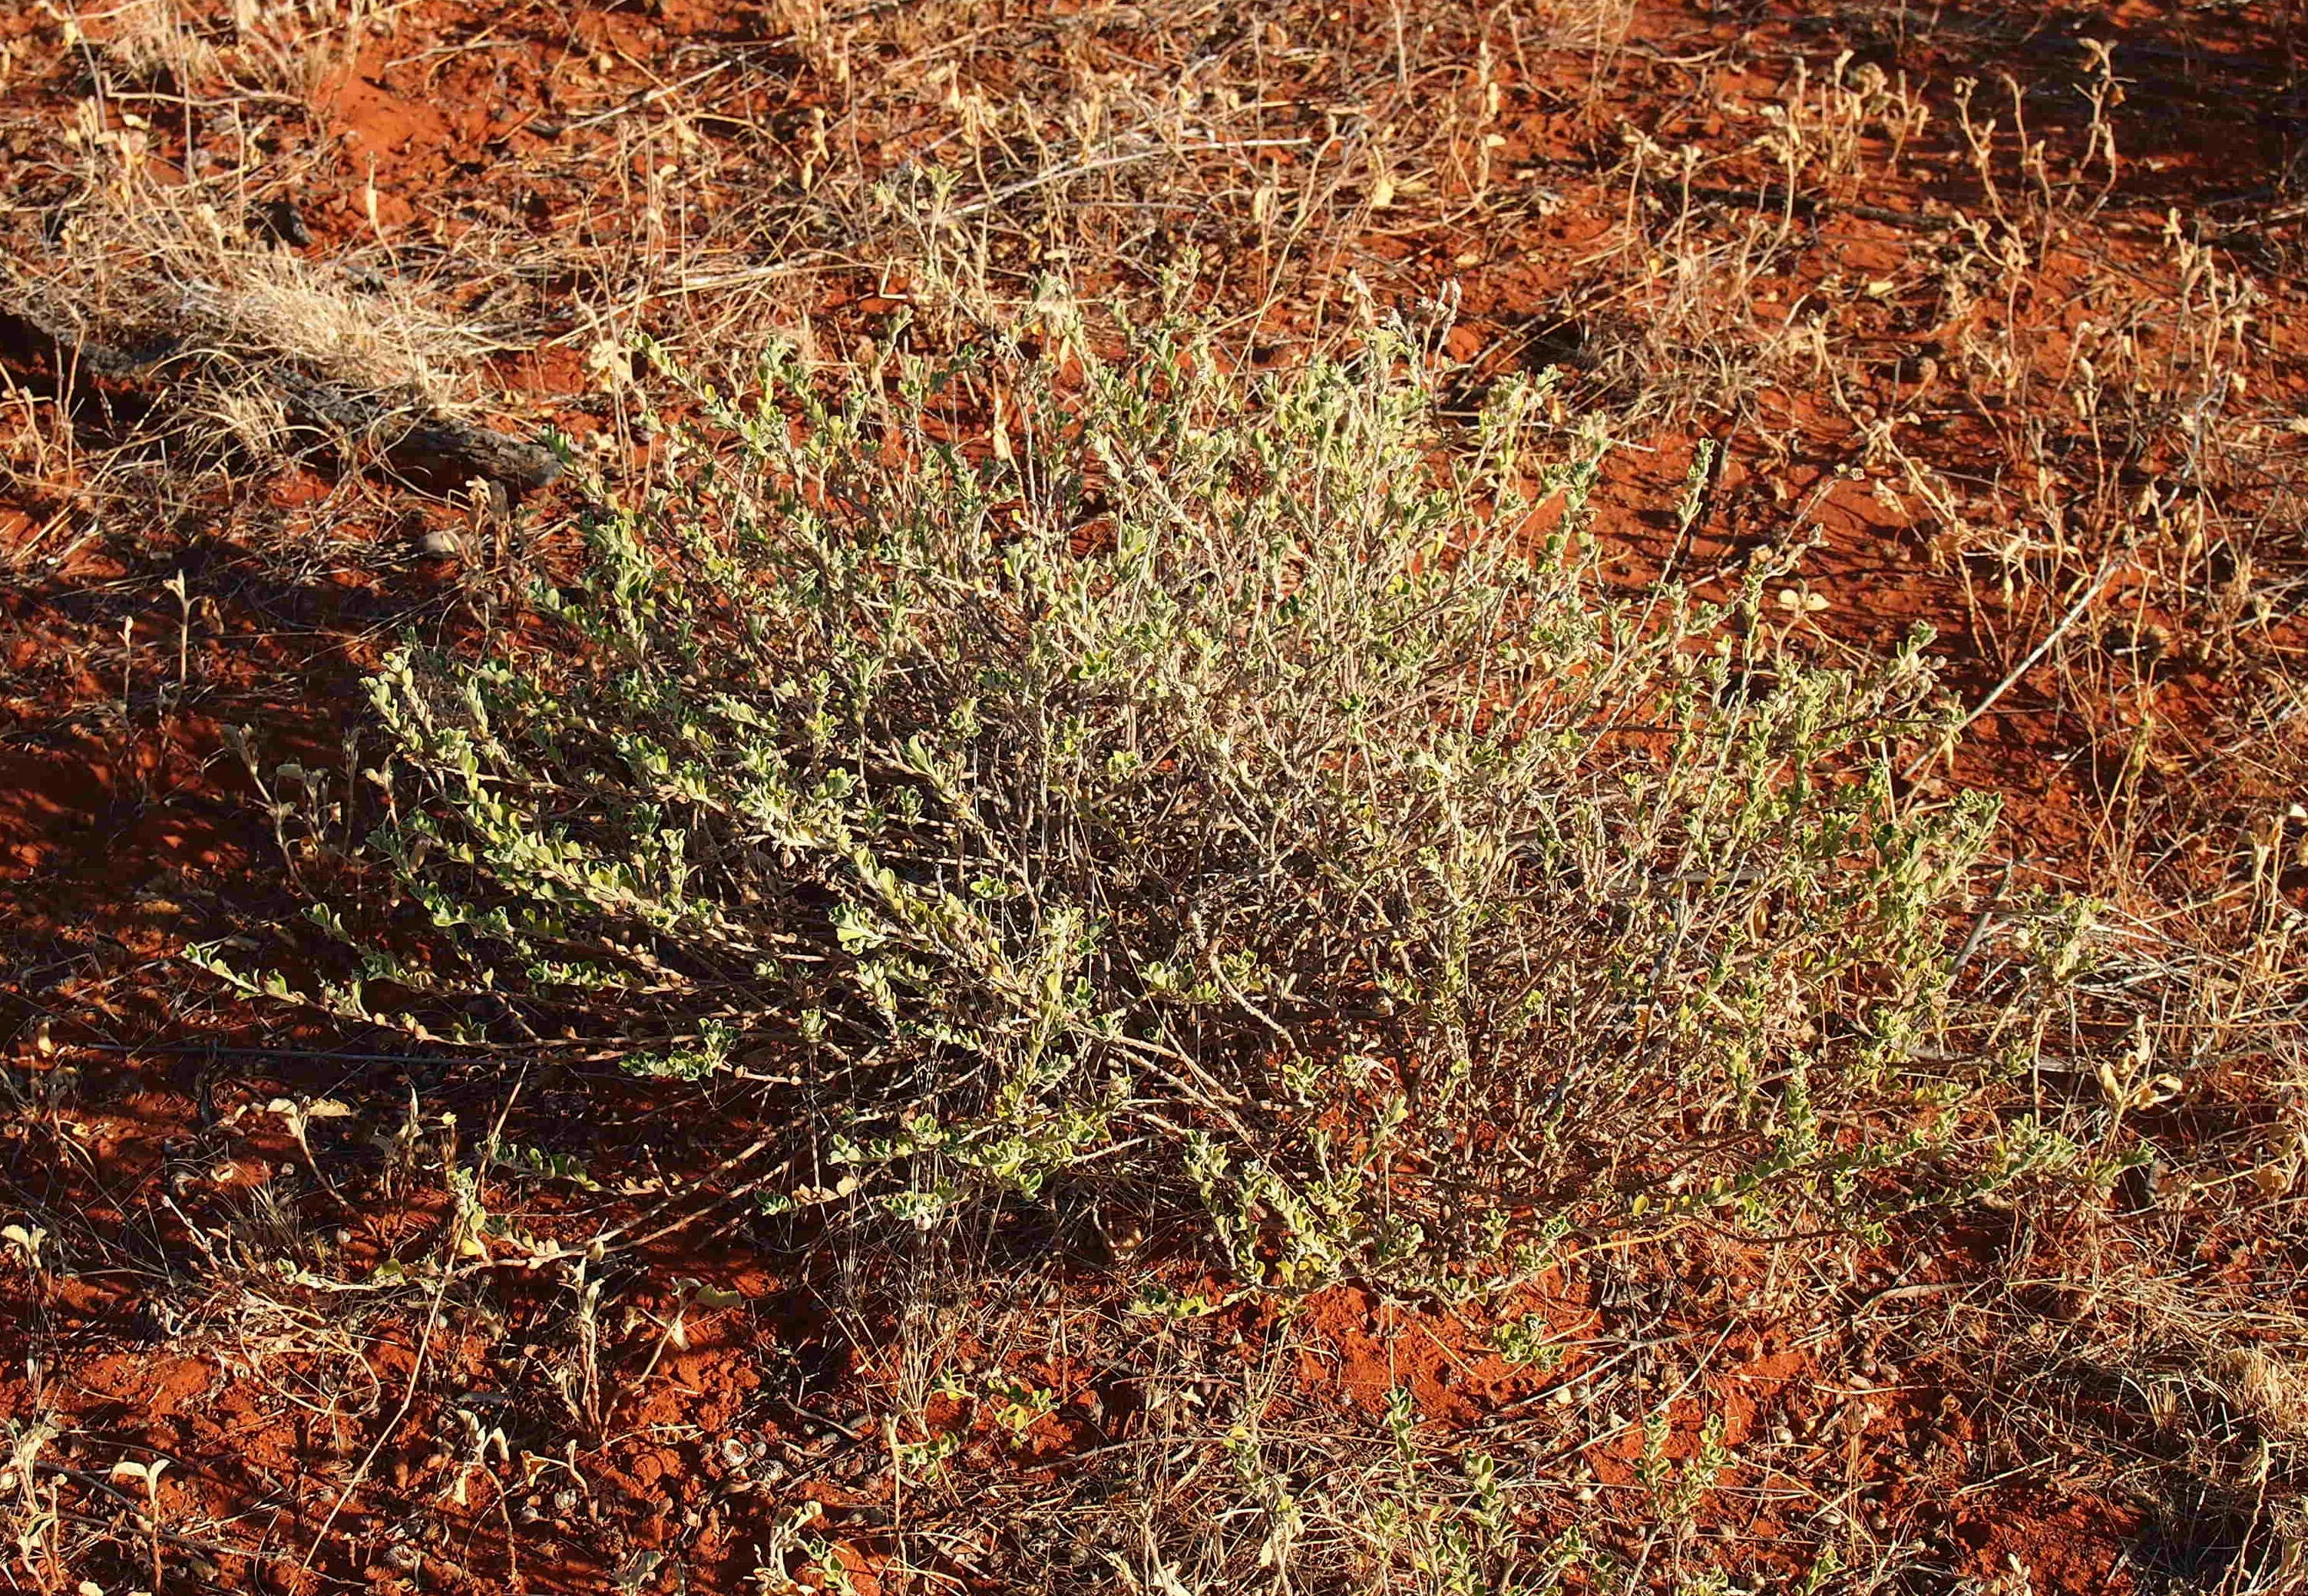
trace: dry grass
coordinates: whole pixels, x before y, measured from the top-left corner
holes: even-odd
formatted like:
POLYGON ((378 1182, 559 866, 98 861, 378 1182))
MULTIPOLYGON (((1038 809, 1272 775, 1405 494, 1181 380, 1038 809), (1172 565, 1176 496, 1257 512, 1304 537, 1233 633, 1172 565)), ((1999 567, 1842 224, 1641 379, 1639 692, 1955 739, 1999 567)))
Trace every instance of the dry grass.
MULTIPOLYGON (((390 416, 506 406, 489 360, 540 343, 586 371, 551 407, 590 428, 616 495, 652 381, 623 354, 640 331, 726 378, 778 330, 833 369, 954 343, 1051 275, 1144 307, 1193 256, 1198 313, 1240 365, 1290 364, 1358 336, 1365 305, 1463 288, 1470 390, 1517 365, 1563 365, 1567 391, 1634 444, 1724 440, 1743 474, 1713 487, 1685 574, 1780 559, 1796 600, 1762 640, 1794 661, 1864 658, 1879 588, 1927 596, 1974 706, 2052 639, 1938 781, 2061 795, 1973 895, 1964 998, 1997 1017, 1933 1044, 2010 1068, 2010 1180, 1878 1242, 1666 1223, 1570 1263, 1526 1308, 1567 1351, 1501 1403, 1421 1379, 1495 1350, 1508 1317, 1371 1295, 1352 1388, 1333 1303, 1166 1317, 1142 1309, 1185 1285, 1159 1205, 1023 1207, 934 1235, 751 1217, 745 1096, 708 1085, 638 1105, 616 1084, 424 1065, 417 1093, 348 1064, 222 1057, 194 1071, 139 1062, 152 1101, 206 1100, 142 1141, 114 1058, 73 1041, 194 1034, 242 1017, 137 955, 45 942, 10 965, 24 1044, 5 1068, 1 1272, 34 1363, 0 1460, 7 1577, 43 1590, 245 1587, 312 1562, 340 1578, 494 1584, 544 1543, 589 1546, 584 1588, 826 1588, 845 1562, 921 1590, 1568 1590, 2044 1591, 2052 1575, 1978 1566, 1933 1503, 2016 1523, 1995 1552, 2033 1555, 2037 1503, 2095 1513, 2143 1587, 2243 1595, 2295 1588, 2308 1548, 2308 1315, 2297 1274, 2308 1184, 2308 965, 2297 873, 2308 865, 2308 693, 2298 665, 2304 469, 2290 325, 2302 310, 2297 245, 2232 206, 2178 216, 2140 101, 2186 88, 2180 51, 2037 47, 1986 12, 1833 19, 1874 67, 1811 34, 1659 32, 1625 0, 1530 7, 1142 7, 1126 21, 966 4, 848 7, 782 0, 739 37, 591 33, 541 51, 558 133, 420 179, 337 142, 332 106, 356 63, 418 100, 527 25, 491 17, 413 39, 400 9, 135 3, 16 39, 0 79, 23 91, 0 297, 129 350, 171 339, 159 408, 95 415, 20 384, 0 395, 8 492, 38 527, 9 582, 64 614, 70 659, 16 665, 11 752, 39 749, 113 701, 110 758, 179 734, 229 766, 175 705, 228 724, 306 708, 163 587, 212 512, 236 549, 204 590, 255 631, 312 627, 292 599, 322 576, 389 577, 346 553, 408 509, 392 484, 239 519, 302 463, 378 449, 291 421, 273 378, 290 372, 388 399, 390 416), (109 1472, 159 1452, 77 1393, 91 1369, 198 1358, 303 1446, 310 1474, 220 1446, 149 1481, 109 1472), (656 1544, 615 1494, 644 1441, 691 1471, 656 1544), (608 1111, 634 1123, 615 1165, 554 1172, 570 1126, 608 1111), (114 1144, 153 1149, 137 1217, 104 1203, 114 1144), (882 1490, 889 1516, 808 1514, 803 1480, 882 1490), (280 1094, 354 1106, 285 1137, 280 1094), (1707 1417, 1736 1415, 1720 1466, 1692 1463, 1707 1417), (318 245, 285 247, 282 202, 314 216, 318 245), (667 1396, 693 1377, 736 1383, 702 1410, 667 1396), (701 1559, 710 1525, 736 1521, 743 1549, 701 1559), (332 1190, 392 1217, 380 1244, 332 1190), (318 224, 323 189, 357 219, 318 224)), ((515 581, 554 564, 550 516, 452 593, 345 628, 504 626, 515 581)), ((271 911, 262 863, 184 890, 178 942, 271 911)))
MULTIPOLYGON (((314 262, 276 245, 252 205, 218 207, 208 199, 144 178, 142 155, 129 140, 114 160, 97 155, 78 203, 68 202, 48 261, 12 262, 0 289, 14 304, 84 341, 128 355, 168 394, 164 416, 141 428, 144 438, 167 437, 194 469, 231 451, 251 466, 273 468, 317 442, 335 449, 354 440, 297 438, 288 378, 314 379, 383 400, 379 427, 471 403, 470 369, 480 357, 508 347, 502 335, 464 318, 408 278, 383 275, 361 257, 314 262)), ((232 185, 220 183, 211 192, 223 200, 232 185)))

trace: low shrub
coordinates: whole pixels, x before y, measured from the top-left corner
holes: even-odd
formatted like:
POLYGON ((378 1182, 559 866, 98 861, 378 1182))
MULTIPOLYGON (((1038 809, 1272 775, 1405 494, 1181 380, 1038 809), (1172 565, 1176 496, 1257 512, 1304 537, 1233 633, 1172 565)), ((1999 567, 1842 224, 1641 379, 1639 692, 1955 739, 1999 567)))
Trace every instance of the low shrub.
POLYGON ((662 433, 661 476, 636 507, 594 516, 582 580, 537 595, 544 628, 462 654, 405 648, 370 683, 389 752, 368 772, 381 813, 313 914, 360 953, 358 979, 311 991, 207 961, 235 981, 431 1036, 513 1047, 607 1049, 643 1074, 776 1077, 845 1192, 926 1228, 986 1195, 1083 1182, 1193 1200, 1244 1281, 1296 1289, 1349 1274, 1459 1292, 1536 1267, 1570 1231, 1668 1210, 1873 1213, 1872 1171, 1925 1167, 1948 1071, 1914 1074, 1951 976, 1943 912, 1993 824, 1985 800, 1924 806, 1898 795, 1896 762, 1945 730, 1919 639, 1864 672, 1810 669, 1779 656, 1762 568, 1727 603, 1606 586, 1589 524, 1604 442, 1546 421, 1545 382, 1508 382, 1467 428, 1439 416, 1430 343, 1408 324, 1377 326, 1352 356, 1250 378, 1177 324, 1139 328, 1103 356, 1057 296, 948 361, 897 356, 829 392, 793 354, 771 358, 745 402, 691 383, 699 425, 662 433), (421 938, 386 911, 421 906, 421 938))

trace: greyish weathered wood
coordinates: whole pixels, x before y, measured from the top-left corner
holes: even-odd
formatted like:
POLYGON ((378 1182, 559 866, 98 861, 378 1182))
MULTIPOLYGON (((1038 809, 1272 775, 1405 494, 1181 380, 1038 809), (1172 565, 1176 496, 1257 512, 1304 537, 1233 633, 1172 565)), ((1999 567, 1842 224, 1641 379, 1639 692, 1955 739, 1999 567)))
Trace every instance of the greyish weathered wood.
MULTIPOLYGON (((248 378, 275 392, 297 425, 345 437, 371 440, 394 470, 426 487, 447 489, 478 476, 499 484, 515 496, 540 488, 558 476, 563 464, 553 450, 436 413, 411 389, 369 394, 287 369, 250 367, 248 378)), ((125 384, 151 399, 158 399, 170 362, 201 348, 197 335, 190 331, 150 339, 131 347, 108 343, 31 305, 0 303, 0 342, 15 358, 47 360, 51 377, 59 386, 92 377, 125 384)))

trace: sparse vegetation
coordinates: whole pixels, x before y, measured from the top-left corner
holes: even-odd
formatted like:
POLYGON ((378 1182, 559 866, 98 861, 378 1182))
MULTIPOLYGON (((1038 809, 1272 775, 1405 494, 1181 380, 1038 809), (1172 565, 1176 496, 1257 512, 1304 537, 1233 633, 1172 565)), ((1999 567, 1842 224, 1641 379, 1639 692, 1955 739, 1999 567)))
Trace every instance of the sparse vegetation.
POLYGON ((555 17, 458 6, 139 1, 0 22, 0 907, 14 927, 0 1088, 0 1570, 22 1589, 1802 1592, 2284 1592, 2299 1583, 2308 1497, 2299 1219, 2308 1151, 2308 745, 2301 671, 2300 89, 2283 26, 2248 8, 1429 6, 1083 9, 663 4, 555 17), (409 438, 465 423, 547 442, 570 469, 412 469, 409 438))
MULTIPOLYGON (((390 751, 310 798, 339 820, 313 840, 378 887, 323 899, 313 916, 361 956, 360 976, 307 994, 336 1017, 478 1046, 580 1051, 650 1076, 803 1078, 792 1159, 926 1231, 989 1190, 1033 1197, 1053 1179, 1197 1188, 1236 1278, 1300 1291, 1359 1276, 1459 1296, 1528 1279, 1567 1235, 1674 1210, 1864 1223, 1864 1180, 1946 1146, 1976 1081, 1909 1060, 1945 1039, 1951 903, 1986 838, 1993 805, 1971 797, 1902 813, 1890 773, 1938 729, 1919 639, 1865 675, 1780 668, 1756 657, 1767 571, 1720 606, 1671 590, 1604 599, 1586 500, 1601 461, 1589 437, 1535 458, 1541 391, 1508 386, 1445 468, 1410 330, 1377 328, 1355 356, 1253 385, 1222 373, 1209 345, 1163 329, 1101 360, 1064 299, 1044 296, 1029 357, 1007 328, 946 365, 915 357, 827 402, 789 357, 772 356, 757 408, 700 394, 719 434, 684 437, 668 490, 594 524, 582 585, 540 594, 551 632, 507 654, 395 653, 370 684, 390 751), (1004 418, 984 454, 947 442, 957 406, 1004 418), (419 905, 430 924, 410 949, 386 909, 419 905), (1863 1128, 1857 1141, 1822 1135, 1823 1115, 1863 1128)), ((210 963, 253 995, 295 988, 210 963)))

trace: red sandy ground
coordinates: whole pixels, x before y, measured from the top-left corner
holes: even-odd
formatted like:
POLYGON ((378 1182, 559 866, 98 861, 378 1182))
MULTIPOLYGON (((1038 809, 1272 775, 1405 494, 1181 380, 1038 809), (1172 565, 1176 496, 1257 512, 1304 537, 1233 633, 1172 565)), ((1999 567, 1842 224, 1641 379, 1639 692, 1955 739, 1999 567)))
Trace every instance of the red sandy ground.
MULTIPOLYGON (((299 1093, 394 1103, 408 1072, 389 1066, 93 1050, 84 1043, 254 1037, 246 1016, 202 998, 170 955, 185 941, 285 911, 273 844, 220 732, 254 720, 275 757, 332 746, 357 674, 398 626, 469 627, 452 568, 396 553, 460 512, 410 502, 326 576, 292 588, 270 580, 251 545, 333 510, 338 485, 313 475, 288 478, 134 556, 94 538, 46 575, 6 585, 0 762, 0 913, 15 951, 0 993, 29 1078, 77 1071, 77 1090, 53 1126, 68 1162, 20 1140, 6 1155, 13 1188, 118 1234, 124 1261, 42 1289, 21 1268, 0 1270, 0 1412, 27 1415, 43 1400, 70 1420, 65 1461, 99 1472, 125 1446, 176 1461, 161 1489, 165 1519, 233 1519, 260 1557, 202 1554, 222 1589, 602 1590, 638 1550, 679 1541, 710 1588, 734 1588, 767 1523, 811 1494, 869 1538, 889 1480, 877 1435, 846 1436, 845 1363, 805 1270, 707 1226, 671 1236, 633 1263, 606 1352, 604 1439, 575 1456, 474 1472, 461 1506, 442 1507, 466 1449, 454 1419, 428 1396, 412 1408, 312 1559, 316 1532, 408 1383, 422 1323, 387 1314, 339 1335, 333 1368, 270 1357, 262 1320, 225 1326, 200 1356, 161 1355, 151 1271, 198 1278, 211 1267, 194 1223, 272 1181, 342 1250, 341 1274, 425 1248, 442 1220, 436 1196, 340 1208, 312 1184, 269 1099, 299 1093), (173 612, 142 608, 130 724, 109 713, 121 684, 78 664, 90 639, 117 627, 116 583, 182 567, 215 605, 191 635, 197 709, 159 719, 150 693, 177 643, 173 612), (372 1557, 417 1503, 465 1528, 426 1551, 422 1579, 372 1557), (736 1292, 742 1306, 687 1311, 685 1350, 659 1344, 683 1276, 736 1292), (745 1489, 720 1442, 739 1434, 780 1460, 781 1485, 745 1489), (299 1395, 350 1383, 373 1392, 366 1424, 340 1429, 299 1395)), ((339 86, 302 208, 316 254, 369 238, 368 184, 384 234, 452 232, 478 215, 550 238, 586 201, 523 163, 555 146, 530 125, 615 104, 680 39, 755 36, 757 13, 709 4, 521 14, 428 1, 404 8, 339 86), (426 58, 488 29, 494 47, 426 58)), ((1956 1485, 1990 1475, 1980 1418, 1948 1393, 1968 1348, 1946 1345, 1868 1380, 1854 1372, 1870 1344, 1726 1311, 1763 1279, 1763 1249, 1703 1234, 1684 1259, 1653 1266, 1680 1350, 1714 1346, 1702 1386, 1734 1444, 1786 1424, 1808 1439, 1807 1475, 1887 1487, 1873 1498, 1939 1547, 1950 1575, 2079 1595, 2131 1588, 2119 1566, 2140 1510, 2045 1473, 1954 1501, 1956 1485)), ((1805 569, 1830 606, 1810 625, 1821 648, 1882 649, 1916 621, 1936 628, 1955 691, 1972 699, 2002 675, 2037 615, 1979 614, 1973 579, 1837 466, 1856 455, 1853 429, 1812 393, 1769 393, 1763 416, 1737 433, 1684 569, 1707 570, 1813 502, 1825 545, 1805 569)), ((1599 124, 1567 93, 1513 122, 1502 163, 1562 163, 1567 202, 1504 236, 1376 236, 1356 242, 1411 284, 1456 277, 1466 291, 1457 353, 1481 363, 1551 303, 1570 262, 1609 233, 1616 202, 1590 176, 1599 124)), ((1322 1400, 1374 1409, 1407 1384, 1425 1420, 1468 1429, 1536 1407, 1554 1381, 1503 1363, 1478 1326, 1339 1287, 1305 1304, 1294 1377, 1322 1400)), ((581 1239, 603 1222, 655 1206, 667 1179, 711 1165, 746 1138, 633 1085, 571 1078, 536 1084, 510 1122, 519 1139, 571 1147, 625 1201, 570 1194, 520 1218, 536 1234, 581 1239)), ((2162 210, 2276 169, 2285 135, 2261 123, 2179 106, 2126 127, 2130 159, 2159 161, 2049 266, 2023 318, 2054 344, 2088 307, 2062 301, 2082 270, 2163 270, 2162 210)), ((2050 866, 2081 858, 2107 828, 2092 759, 2057 758, 2110 735, 2037 690, 2022 690, 1976 730, 1952 779, 2004 791, 2025 846, 2050 866)), ((1136 1402, 1108 1347, 1081 1345, 1066 1362, 1024 1369, 1066 1398, 1019 1463, 981 1429, 964 1455, 975 1465, 1064 1468, 1069 1453, 1124 1432, 1136 1402)), ((432 1334, 433 1371, 465 1391, 515 1390, 529 1372, 523 1330, 550 1291, 501 1269, 502 1324, 432 1334)), ((499 364, 497 412, 508 426, 591 429, 582 349, 560 344, 499 364)), ((2173 662, 2148 699, 2178 772, 2258 666, 2235 657, 2173 662)), ((1721 113, 1661 64, 1634 59, 1607 102, 1667 145, 1721 130, 1721 113)), ((1760 30, 1811 51, 1827 43, 1798 16, 1650 6, 1632 31, 1668 54, 1760 30)), ((1812 264, 1856 282, 1891 273, 1922 242, 1890 225, 1838 215, 1821 223, 1812 264)), ((2250 83, 2284 76, 2275 47, 2242 9, 2196 19, 2203 59, 2250 83)), ((1671 503, 1690 458, 1679 427, 1623 460, 1612 492, 1623 503, 1671 503)), ((830 272, 801 304, 822 329, 872 331, 891 306, 869 281, 830 272)), ((1607 1315, 1584 1267, 1515 1303, 1575 1343, 1607 1315)), ((1884 206, 1918 213, 1968 196, 1941 127, 1884 206)), ((1951 337, 1910 305, 1857 298, 1844 313, 1892 351, 1951 337)), ((2299 412, 2301 319, 2288 300, 2262 316, 2278 354, 2264 405, 2299 412)), ((1249 1360, 1274 1330, 1270 1310, 1232 1310, 1177 1332, 1249 1360)), ((1986 1237, 1897 1267, 1902 1286, 1959 1279, 1994 1264, 2002 1241, 1986 1237)), ((1611 519, 1631 579, 1658 568, 1673 526, 1624 512, 1611 519)), ((2174 24, 2169 7, 2128 3, 2101 13, 2096 33, 2154 48, 2174 24)), ((1951 409, 1935 446, 1951 466, 1994 449, 1990 416, 1951 409)), ((1583 1448, 1601 1489, 1631 1480, 1639 1428, 1583 1448)), ((34 501, 0 507, 0 536, 27 546, 61 506, 34 501)), ((442 1076, 425 1084, 475 1117, 500 1101, 496 1085, 442 1076)), ((782 124, 801 107, 757 89, 726 113, 782 124)), ((1914 399, 1913 363, 1887 358, 1873 407, 1914 399)), ((54 30, 28 8, 0 29, 36 53, 54 30)), ((1778 80, 1761 69, 1708 87, 1761 100, 1778 80)), ((1761 1510, 1725 1532, 1766 1546, 1785 1526, 1761 1510)), ((347 1168, 352 1133, 322 1126, 315 1145, 347 1168)), ((1670 1455, 1689 1454, 1696 1421, 1678 1424, 1670 1455)))

